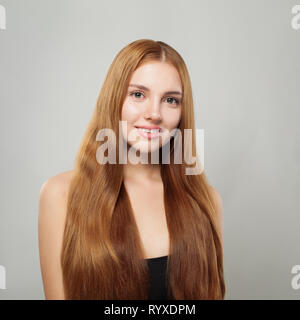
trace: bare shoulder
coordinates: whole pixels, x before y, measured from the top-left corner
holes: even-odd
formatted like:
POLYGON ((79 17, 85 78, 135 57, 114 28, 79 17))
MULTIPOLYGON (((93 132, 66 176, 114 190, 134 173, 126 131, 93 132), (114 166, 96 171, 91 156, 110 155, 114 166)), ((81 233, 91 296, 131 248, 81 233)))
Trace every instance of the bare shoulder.
POLYGON ((38 225, 38 234, 40 261, 44 290, 46 299, 64 299, 62 273, 60 259, 63 237, 67 207, 67 198, 70 184, 72 177, 73 171, 67 171, 52 177, 43 183, 40 190, 39 204, 38 225))
POLYGON ((209 185, 210 191, 214 200, 214 204, 218 210, 218 211, 222 210, 222 199, 219 193, 215 188, 210 185, 210 187, 209 185))
POLYGON ((48 223, 55 220, 55 223, 64 222, 66 214, 67 200, 69 189, 70 184, 72 177, 73 171, 67 171, 56 175, 50 178, 43 183, 40 190, 39 201, 39 222, 44 223, 42 222, 48 223))
POLYGON ((220 230, 221 235, 223 241, 223 202, 221 197, 218 191, 210 185, 209 184, 209 188, 213 199, 214 205, 216 212, 217 219, 220 230))
POLYGON ((68 171, 61 173, 60 173, 46 180, 41 187, 40 192, 40 200, 46 202, 53 200, 52 198, 54 197, 56 201, 65 201, 67 197, 69 189, 69 186, 72 178, 73 172, 73 170, 69 171, 68 171))

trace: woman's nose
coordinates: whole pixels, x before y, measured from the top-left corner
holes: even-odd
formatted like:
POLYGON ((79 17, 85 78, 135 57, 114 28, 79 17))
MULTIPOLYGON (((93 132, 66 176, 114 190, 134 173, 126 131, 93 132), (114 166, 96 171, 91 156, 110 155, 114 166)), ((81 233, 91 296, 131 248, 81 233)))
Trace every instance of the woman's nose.
POLYGON ((145 118, 148 119, 157 120, 161 120, 160 107, 160 106, 159 102, 152 102, 148 108, 145 114, 145 118))

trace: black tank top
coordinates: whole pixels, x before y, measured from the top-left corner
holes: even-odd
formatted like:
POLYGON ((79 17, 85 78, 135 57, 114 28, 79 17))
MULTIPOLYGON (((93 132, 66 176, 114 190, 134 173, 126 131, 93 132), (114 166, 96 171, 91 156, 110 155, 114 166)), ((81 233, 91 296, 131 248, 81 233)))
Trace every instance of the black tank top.
POLYGON ((148 265, 150 276, 151 285, 150 286, 149 296, 148 300, 167 300, 168 298, 167 294, 166 279, 166 274, 167 260, 168 256, 160 256, 162 257, 158 257, 146 259, 148 265))

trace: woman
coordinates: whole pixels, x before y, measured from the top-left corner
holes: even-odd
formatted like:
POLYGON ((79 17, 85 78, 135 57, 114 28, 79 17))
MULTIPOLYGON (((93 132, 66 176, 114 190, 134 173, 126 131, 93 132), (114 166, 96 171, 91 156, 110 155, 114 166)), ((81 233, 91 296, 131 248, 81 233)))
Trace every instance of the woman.
MULTIPOLYGON (((222 222, 222 202, 219 194, 207 181, 204 173, 193 175, 186 174, 187 164, 183 161, 179 164, 174 162, 174 153, 185 144, 178 147, 170 133, 175 130, 194 129, 194 114, 191 84, 186 66, 180 55, 166 43, 145 39, 132 42, 120 51, 111 65, 101 89, 93 115, 78 152, 74 170, 60 174, 47 180, 41 187, 39 209, 39 244, 41 267, 46 299, 224 299, 225 287, 223 271, 222 222), (98 134, 104 129, 110 129, 116 133, 116 140, 104 142, 117 150, 113 157, 98 147, 105 146, 98 134), (111 163, 111 159, 120 159, 125 153, 131 161, 111 163), (169 164, 163 161, 167 144, 169 148, 169 164), (158 155, 159 161, 155 163, 147 161, 151 155, 158 155)), ((194 132, 191 149, 195 151, 194 132)))

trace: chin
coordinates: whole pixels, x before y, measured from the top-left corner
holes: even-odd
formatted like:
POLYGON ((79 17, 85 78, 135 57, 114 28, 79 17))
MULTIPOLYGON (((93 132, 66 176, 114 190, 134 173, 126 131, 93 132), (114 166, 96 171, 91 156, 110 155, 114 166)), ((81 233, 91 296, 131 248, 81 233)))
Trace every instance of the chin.
POLYGON ((147 141, 143 142, 139 142, 133 145, 129 145, 128 148, 129 149, 135 149, 137 152, 137 149, 140 153, 147 154, 153 152, 158 152, 160 148, 160 146, 155 144, 156 145, 151 146, 150 141, 148 144, 147 141))

